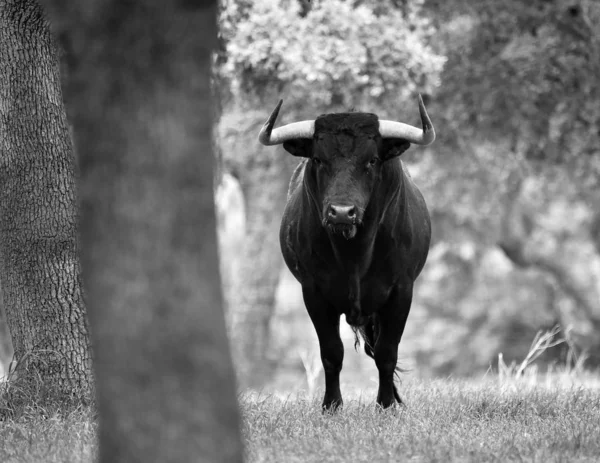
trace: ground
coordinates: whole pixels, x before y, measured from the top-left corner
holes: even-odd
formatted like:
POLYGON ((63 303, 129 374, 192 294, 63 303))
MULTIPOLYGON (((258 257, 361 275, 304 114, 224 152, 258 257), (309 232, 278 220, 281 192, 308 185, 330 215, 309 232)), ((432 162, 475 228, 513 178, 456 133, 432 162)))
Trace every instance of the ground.
MULTIPOLYGON (((470 461, 477 462, 494 461, 593 462, 600 456, 600 374, 557 372, 533 375, 526 372, 524 376, 504 378, 490 374, 480 378, 423 380, 405 374, 400 388, 407 405, 385 412, 375 407, 375 391, 372 387, 361 390, 350 384, 344 384, 345 402, 343 409, 335 415, 322 414, 320 410, 321 391, 317 389, 315 393, 247 392, 240 394, 247 462, 321 462, 470 461)), ((4 416, 0 426, 0 461, 5 463, 28 462, 89 462, 97 455, 97 425, 92 409, 80 409, 66 415, 30 408, 19 412, 19 416, 4 416)))

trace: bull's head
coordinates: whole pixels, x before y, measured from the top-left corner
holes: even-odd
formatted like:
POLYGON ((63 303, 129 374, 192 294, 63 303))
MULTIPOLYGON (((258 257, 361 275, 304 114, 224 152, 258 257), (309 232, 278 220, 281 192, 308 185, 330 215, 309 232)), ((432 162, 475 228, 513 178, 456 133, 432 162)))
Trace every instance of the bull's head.
POLYGON ((422 123, 422 129, 398 122, 378 119, 377 115, 366 113, 346 113, 322 115, 315 120, 296 122, 274 129, 274 125, 282 104, 281 100, 261 130, 258 141, 267 146, 281 144, 291 155, 309 158, 305 173, 308 190, 320 212, 323 225, 333 233, 340 233, 347 239, 353 238, 362 222, 373 192, 380 182, 386 161, 398 156, 408 149, 411 143, 427 145, 435 140, 435 131, 419 94, 419 107, 422 123))

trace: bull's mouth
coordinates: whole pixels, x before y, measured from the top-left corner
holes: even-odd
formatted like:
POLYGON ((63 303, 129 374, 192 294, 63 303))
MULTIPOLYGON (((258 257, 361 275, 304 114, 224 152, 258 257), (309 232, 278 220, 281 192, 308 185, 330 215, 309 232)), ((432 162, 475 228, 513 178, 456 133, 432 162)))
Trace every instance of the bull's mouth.
POLYGON ((357 224, 343 224, 337 223, 339 224, 328 222, 326 224, 327 228, 332 234, 337 235, 342 235, 347 241, 355 237, 357 233, 357 224))

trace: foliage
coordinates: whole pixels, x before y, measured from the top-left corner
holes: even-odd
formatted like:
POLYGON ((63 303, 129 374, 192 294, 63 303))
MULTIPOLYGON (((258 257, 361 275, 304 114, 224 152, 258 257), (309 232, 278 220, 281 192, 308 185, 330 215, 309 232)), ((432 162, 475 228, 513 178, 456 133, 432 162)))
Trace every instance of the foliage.
POLYGON ((441 78, 443 83, 439 97, 445 110, 445 119, 458 135, 484 139, 492 138, 508 141, 512 148, 523 152, 533 159, 541 159, 551 163, 572 162, 580 166, 582 157, 598 171, 600 164, 591 159, 600 144, 600 108, 596 103, 600 97, 597 79, 600 73, 600 3, 590 0, 537 0, 533 1, 513 0, 502 2, 493 1, 455 0, 447 2, 428 0, 426 6, 441 30, 436 42, 437 49, 449 59, 441 78))
MULTIPOLYGON (((600 155, 600 117, 598 77, 600 73, 600 3, 591 1, 538 0, 530 2, 511 0, 506 2, 463 0, 440 1, 427 0, 423 9, 440 32, 433 38, 435 51, 447 57, 432 112, 440 136, 434 148, 435 157, 426 159, 419 165, 427 197, 433 212, 434 236, 446 246, 474 245, 474 257, 468 266, 470 272, 458 272, 454 279, 472 281, 472 294, 481 293, 489 298, 475 298, 476 304, 453 300, 449 310, 463 314, 455 320, 475 337, 483 330, 489 330, 497 313, 505 314, 506 332, 515 339, 524 327, 521 314, 537 313, 538 330, 549 320, 536 309, 541 303, 549 316, 555 316, 564 329, 570 327, 579 347, 597 351, 600 316, 597 304, 600 285, 599 260, 600 236, 593 228, 600 220, 600 155), (506 287, 506 278, 483 282, 469 279, 469 274, 487 272, 479 256, 490 254, 487 247, 499 245, 516 266, 531 268, 527 278, 544 282, 528 288, 524 280, 515 279, 506 287), (458 321, 472 318, 478 312, 485 317, 473 325, 458 321), (513 302, 500 312, 501 300, 513 302), (521 296, 528 292, 530 304, 521 296)), ((429 313, 432 317, 444 303, 441 299, 429 313)), ((516 275, 523 273, 513 267, 510 272, 516 275)), ((468 348, 469 353, 482 351, 468 348)), ((428 267, 438 265, 430 260, 428 267)))
POLYGON ((355 106, 384 107, 387 101, 400 102, 417 91, 429 93, 438 85, 444 58, 433 51, 426 43, 433 31, 428 19, 420 14, 420 2, 416 2, 404 13, 396 9, 390 9, 383 15, 368 2, 352 2, 341 0, 317 0, 306 13, 300 2, 288 0, 258 0, 250 4, 228 0, 224 2, 221 22, 223 38, 226 44, 226 58, 221 70, 222 77, 230 81, 235 95, 262 98, 283 95, 300 108, 307 108, 311 111, 355 106))

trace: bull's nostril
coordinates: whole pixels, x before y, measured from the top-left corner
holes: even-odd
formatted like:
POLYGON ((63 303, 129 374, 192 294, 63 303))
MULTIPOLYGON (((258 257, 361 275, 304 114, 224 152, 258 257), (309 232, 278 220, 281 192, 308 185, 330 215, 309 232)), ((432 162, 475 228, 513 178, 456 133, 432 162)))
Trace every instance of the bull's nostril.
POLYGON ((330 223, 337 224, 355 224, 357 220, 357 215, 358 209, 354 206, 330 205, 327 209, 327 219, 330 223))

